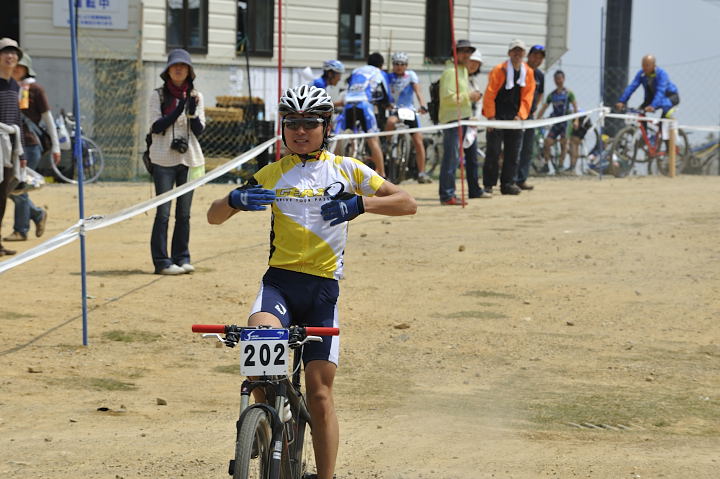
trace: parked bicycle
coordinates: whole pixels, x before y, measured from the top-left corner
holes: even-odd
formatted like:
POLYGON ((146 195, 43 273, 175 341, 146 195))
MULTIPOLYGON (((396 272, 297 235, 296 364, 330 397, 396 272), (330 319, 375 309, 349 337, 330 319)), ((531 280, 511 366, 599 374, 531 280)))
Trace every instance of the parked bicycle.
MULTIPOLYGON (((428 175, 439 175, 444 153, 443 138, 443 134, 442 130, 438 130, 424 134, 423 142, 425 147, 426 157, 426 166, 425 170, 428 175)), ((477 158, 479 171, 482 169, 486 155, 486 138, 484 129, 479 129, 477 139, 477 158)))
MULTIPOLYGON (((669 156, 665 147, 666 141, 662 139, 662 134, 659 119, 647 120, 628 120, 629 125, 618 132, 613 141, 613 152, 620 158, 621 175, 631 174, 636 164, 646 164, 648 174, 658 172, 669 175, 669 156)), ((689 143, 686 133, 682 130, 677 130, 675 146, 675 168, 677 173, 682 173, 689 150, 689 143)), ((633 113, 641 117, 646 117, 645 111, 638 109, 627 109, 627 113, 633 113)))
POLYGON ((202 337, 213 337, 229 347, 240 345, 240 371, 243 376, 254 377, 243 381, 241 387, 240 415, 236 425, 235 456, 229 463, 228 473, 235 479, 302 479, 308 475, 314 460, 311 436, 312 422, 301 387, 301 362, 303 344, 310 341, 322 341, 322 336, 339 335, 339 328, 292 326, 286 329, 275 329, 267 327, 243 327, 232 325, 192 325, 192 332, 205 333, 202 337), (265 402, 250 405, 250 394, 259 387, 264 392, 265 402), (293 350, 292 369, 288 370, 289 349, 293 350))
POLYGON ((573 127, 573 121, 568 121, 566 136, 567 145, 564 150, 560 141, 556 141, 550 146, 546 162, 544 147, 546 138, 551 126, 535 128, 535 150, 531 162, 531 167, 535 175, 556 175, 564 171, 568 153, 571 157, 574 153, 576 157, 575 169, 570 173, 579 174, 587 174, 591 165, 589 158, 593 152, 597 153, 601 136, 598 126, 593 124, 589 117, 581 117, 577 128, 573 127))
POLYGON ((688 174, 703 174, 707 175, 712 174, 712 170, 713 162, 715 165, 715 173, 720 175, 720 140, 714 139, 700 145, 692 148, 686 159, 683 169, 683 173, 688 174))
MULTIPOLYGON (((70 132, 70 148, 66 150, 61 150, 61 157, 60 162, 56 165, 53 161, 49 162, 57 178, 63 181, 70 183, 77 184, 79 169, 74 155, 76 132, 76 124, 72 114, 61 110, 60 116, 70 132)), ((83 179, 84 183, 91 183, 97 180, 103 171, 104 165, 104 160, 101 148, 81 131, 83 179)))

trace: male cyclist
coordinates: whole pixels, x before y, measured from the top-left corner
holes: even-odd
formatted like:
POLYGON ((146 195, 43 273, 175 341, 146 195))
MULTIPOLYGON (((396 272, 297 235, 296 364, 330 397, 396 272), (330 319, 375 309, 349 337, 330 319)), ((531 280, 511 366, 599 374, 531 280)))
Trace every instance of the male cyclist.
MULTIPOLYGON (((415 111, 413 97, 417 96, 420 105, 420 113, 427 113, 424 99, 421 91, 417 74, 412 70, 408 70, 408 55, 403 52, 397 52, 392 55, 393 71, 387 76, 391 95, 397 108, 408 108, 415 111)), ((425 152, 422 133, 416 132, 411 135, 416 154, 415 156, 418 170, 418 183, 432 183, 431 179, 425 172, 425 152)), ((385 130, 390 131, 395 130, 395 126, 399 120, 398 115, 394 114, 388 117, 385 130)), ((420 126, 419 116, 416 112, 414 120, 407 120, 403 122, 411 128, 416 128, 420 126)))
MULTIPOLYGON (((338 280, 342 278, 343 258, 348 231, 348 222, 365 212, 391 216, 410 215, 416 213, 416 202, 408 193, 384 179, 358 160, 334 155, 326 149, 331 127, 332 101, 326 91, 312 86, 303 85, 286 90, 279 103, 283 141, 290 154, 260 169, 246 185, 213 202, 207 214, 209 224, 221 224, 240 211, 260 211, 272 204, 269 268, 264 276, 248 322, 250 326, 267 325, 274 327, 286 327, 291 325, 338 327, 338 280)), ((312 419, 312 437, 317 468, 317 479, 332 479, 334 471, 339 441, 339 429, 334 406, 332 391, 338 361, 339 338, 324 338, 323 343, 307 343, 303 351, 308 404, 312 419)))
MULTIPOLYGON (((375 105, 388 101, 389 89, 381 69, 384 62, 383 56, 377 52, 369 55, 368 64, 355 69, 348 80, 348 89, 345 96, 345 109, 337 118, 335 128, 335 133, 340 133, 347 128, 353 128, 354 124, 347 124, 356 120, 360 120, 361 129, 365 132, 378 132, 377 120, 375 114, 375 105)), ((375 170, 380 176, 385 177, 383 153, 381 149, 378 137, 368 137, 366 140, 371 152, 372 160, 375 166, 375 170)))
MULTIPOLYGON (((675 108, 679 103, 679 95, 677 86, 671 82, 669 76, 666 71, 661 68, 656 66, 656 58, 652 55, 647 55, 642 58, 641 69, 636 75, 631 83, 625 90, 616 104, 616 109, 620 111, 624 110, 629 99, 637 88, 642 85, 644 89, 644 100, 640 107, 647 112, 653 112, 659 109, 662 111, 661 118, 672 118, 675 108)), ((668 128, 662 128, 663 136, 663 140, 668 140, 668 128)))
MULTIPOLYGON (((538 118, 542 118, 547 108, 552 104, 552 111, 550 117, 558 117, 566 115, 570 113, 570 105, 573 113, 578 111, 577 103, 573 92, 564 87, 565 75, 563 71, 557 70, 554 74, 554 80, 557 88, 548 95, 545 103, 538 114, 538 118)), ((544 143, 544 155, 545 165, 549 163, 550 150, 553 144, 559 140, 561 144, 560 165, 563 162, 567 153, 567 122, 561 122, 551 126, 544 143)), ((572 174, 575 169, 575 164, 576 158, 571 159, 571 165, 566 169, 559 173, 572 174)))
MULTIPOLYGON (((311 84, 316 87, 325 89, 329 86, 336 86, 339 82, 343 73, 345 72, 345 68, 342 62, 335 60, 328 60, 323 63, 323 72, 322 76, 315 79, 311 84)), ((335 107, 344 105, 342 100, 337 100, 333 102, 335 107)))

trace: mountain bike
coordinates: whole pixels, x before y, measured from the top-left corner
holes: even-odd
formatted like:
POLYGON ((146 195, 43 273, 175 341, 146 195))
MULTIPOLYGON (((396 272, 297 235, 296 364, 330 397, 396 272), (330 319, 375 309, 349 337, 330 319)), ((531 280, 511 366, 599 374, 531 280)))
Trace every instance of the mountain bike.
POLYGON ((711 170, 714 162, 716 174, 720 174, 720 140, 714 139, 696 147, 692 148, 685 162, 683 169, 683 174, 712 174, 711 170))
MULTIPOLYGON (((425 170, 428 175, 439 175, 439 169, 442 162, 444 153, 443 136, 443 130, 437 130, 423 135, 423 139, 426 155, 426 165, 425 170)), ((486 157, 486 150, 487 146, 485 133, 485 129, 478 129, 477 144, 476 143, 478 167, 481 171, 486 157)), ((415 160, 411 159, 411 162, 415 160)))
POLYGON ((409 134, 400 132, 409 128, 405 121, 415 121, 415 112, 409 108, 396 108, 390 114, 390 116, 397 116, 399 120, 394 127, 399 132, 388 137, 384 143, 385 147, 384 157, 385 161, 385 170, 387 179, 393 183, 398 184, 404 180, 410 178, 418 176, 416 171, 413 176, 412 168, 417 166, 412 153, 412 142, 409 134))
POLYGON ((213 337, 230 348, 240 344, 240 371, 243 376, 251 377, 241 383, 240 415, 236 425, 235 454, 229 464, 228 473, 235 479, 304 479, 314 462, 311 434, 312 424, 305 398, 301 390, 301 361, 303 345, 310 341, 322 341, 322 337, 339 335, 339 328, 291 326, 287 328, 253 327, 242 327, 234 325, 192 325, 192 332, 203 333, 203 337, 213 337), (259 387, 264 392, 265 402, 250 404, 250 394, 259 387), (292 369, 288 369, 289 350, 293 350, 292 369))
MULTIPOLYGON (((70 141, 71 147, 67 150, 61 150, 61 158, 57 166, 54 161, 49 161, 55 175, 61 180, 68 183, 77 184, 78 174, 77 162, 74 156, 76 137, 76 123, 71 113, 67 113, 61 109, 60 115, 70 131, 70 141)), ((104 167, 104 158, 101 148, 92 140, 85 136, 81 129, 83 179, 84 183, 91 183, 97 180, 102 172, 104 167)))
MULTIPOLYGON (((370 151, 365 138, 355 138, 344 140, 344 144, 340 148, 341 154, 346 157, 350 157, 355 158, 367 164, 372 163, 370 151)), ((355 107, 351 107, 345 110, 345 122, 346 128, 345 133, 363 133, 366 131, 363 111, 359 108, 355 107)))
MULTIPOLYGON (((647 173, 659 172, 665 175, 669 175, 669 156, 663 145, 667 142, 662 139, 662 134, 658 119, 648 120, 629 120, 630 125, 619 131, 613 140, 613 152, 620 158, 621 174, 630 174, 636 164, 647 164, 647 173)), ((675 146, 675 156, 676 172, 682 173, 689 150, 689 143, 686 133, 682 130, 677 130, 677 134, 675 146)), ((646 111, 638 109, 627 109, 627 113, 634 113, 641 117, 646 117, 646 111)))

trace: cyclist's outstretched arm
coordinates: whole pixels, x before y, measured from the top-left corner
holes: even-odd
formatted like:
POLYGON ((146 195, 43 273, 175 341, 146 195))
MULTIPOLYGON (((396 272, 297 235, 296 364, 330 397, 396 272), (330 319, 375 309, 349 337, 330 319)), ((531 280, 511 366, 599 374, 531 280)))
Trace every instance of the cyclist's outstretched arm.
POLYGON ((417 207, 416 200, 408 193, 389 181, 385 181, 376 192, 375 196, 363 198, 365 212, 391 216, 411 215, 416 213, 417 207))
POLYGON ((642 70, 636 74, 636 75, 630 85, 629 84, 618 101, 618 103, 623 104, 627 104, 627 102, 634 92, 641 84, 642 70))
POLYGON ((542 107, 535 117, 538 119, 542 119, 547 108, 549 104, 550 103, 544 103, 542 107))
POLYGON ((419 83, 413 83, 412 86, 416 96, 420 104, 420 110, 422 110, 426 111, 426 105, 419 83))

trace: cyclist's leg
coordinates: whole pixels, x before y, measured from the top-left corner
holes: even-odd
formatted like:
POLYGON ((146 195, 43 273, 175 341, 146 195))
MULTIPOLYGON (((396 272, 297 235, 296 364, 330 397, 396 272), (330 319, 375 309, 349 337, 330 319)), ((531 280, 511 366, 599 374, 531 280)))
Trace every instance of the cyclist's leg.
POLYGON ((398 121, 398 117, 396 116, 391 116, 387 118, 385 127, 385 131, 391 131, 395 130, 395 126, 398 121))
MULTIPOLYGON (((324 337, 322 342, 314 342, 306 344, 303 351, 303 361, 305 365, 306 395, 311 418, 313 446, 319 479, 332 479, 335 466, 339 441, 339 428, 333 398, 333 384, 337 368, 339 349, 339 337, 324 337)), ((327 278, 311 277, 303 281, 303 287, 297 290, 302 294, 301 299, 307 303, 302 304, 303 315, 296 320, 299 324, 323 327, 339 327, 337 300, 339 295, 339 285, 337 281, 327 278)))
POLYGON ((418 172, 419 175, 425 175, 425 167, 426 159, 422 133, 418 132, 412 134, 412 139, 415 151, 415 155, 418 172))
MULTIPOLYGON (((383 156, 378 137, 368 137, 366 141, 371 152, 372 161, 375 165, 375 171, 380 175, 384 177, 386 176, 383 156)), ((365 102, 356 104, 362 109, 365 120, 365 131, 369 133, 378 132, 377 121, 371 105, 365 102)))
POLYGON ((339 441, 339 427, 334 404, 333 393, 333 384, 337 368, 336 364, 329 361, 313 360, 305 366, 305 375, 308 405, 312 423, 312 437, 317 469, 318 479, 332 479, 335 467, 339 441))

